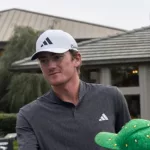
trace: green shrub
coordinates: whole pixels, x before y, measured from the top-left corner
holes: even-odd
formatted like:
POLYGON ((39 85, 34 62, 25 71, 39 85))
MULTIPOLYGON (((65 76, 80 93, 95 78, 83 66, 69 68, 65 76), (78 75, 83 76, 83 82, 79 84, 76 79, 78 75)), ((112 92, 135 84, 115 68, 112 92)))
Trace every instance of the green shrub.
POLYGON ((15 132, 16 120, 16 114, 10 114, 0 113, 0 136, 4 136, 9 133, 15 133, 16 131, 15 132))
POLYGON ((16 140, 13 142, 13 150, 18 150, 18 144, 16 140))

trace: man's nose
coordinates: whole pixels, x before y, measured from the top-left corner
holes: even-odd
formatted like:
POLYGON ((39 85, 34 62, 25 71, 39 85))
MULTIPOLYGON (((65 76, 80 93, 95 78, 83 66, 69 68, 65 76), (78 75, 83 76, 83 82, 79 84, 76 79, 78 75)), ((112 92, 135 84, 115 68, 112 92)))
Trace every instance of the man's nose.
POLYGON ((48 64, 48 68, 56 68, 56 61, 52 60, 54 59, 49 59, 48 64))

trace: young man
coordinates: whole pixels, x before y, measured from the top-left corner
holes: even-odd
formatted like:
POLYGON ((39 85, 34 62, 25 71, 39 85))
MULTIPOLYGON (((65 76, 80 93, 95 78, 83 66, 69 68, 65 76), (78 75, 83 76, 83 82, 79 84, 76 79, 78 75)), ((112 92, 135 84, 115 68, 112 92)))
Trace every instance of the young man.
POLYGON ((71 35, 61 30, 48 30, 40 35, 36 43, 36 53, 32 55, 32 60, 38 59, 44 77, 48 82, 52 88, 49 92, 27 105, 20 109, 17 118, 16 132, 17 132, 19 147, 20 150, 90 150, 102 150, 102 148, 98 147, 93 140, 96 134, 101 131, 118 132, 124 124, 130 120, 129 112, 124 97, 116 87, 108 86, 108 87, 98 84, 94 84, 86 83, 80 80, 79 77, 81 62, 81 55, 78 49, 77 43, 71 35))

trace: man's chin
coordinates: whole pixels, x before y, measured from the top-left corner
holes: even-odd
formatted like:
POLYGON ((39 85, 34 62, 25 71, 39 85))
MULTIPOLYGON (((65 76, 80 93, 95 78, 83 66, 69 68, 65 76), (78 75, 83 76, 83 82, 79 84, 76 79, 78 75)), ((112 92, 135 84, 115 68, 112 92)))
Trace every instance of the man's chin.
POLYGON ((64 84, 66 82, 58 81, 50 81, 50 85, 53 86, 60 86, 64 84))

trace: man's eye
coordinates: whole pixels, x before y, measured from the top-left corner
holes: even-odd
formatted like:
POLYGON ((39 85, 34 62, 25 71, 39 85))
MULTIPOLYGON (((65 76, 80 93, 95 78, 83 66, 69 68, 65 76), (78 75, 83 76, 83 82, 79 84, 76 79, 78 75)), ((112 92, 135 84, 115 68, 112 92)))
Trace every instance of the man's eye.
POLYGON ((40 61, 41 63, 45 63, 49 60, 45 59, 41 59, 40 61))
POLYGON ((62 55, 57 55, 53 57, 55 58, 53 59, 58 60, 60 59, 64 56, 62 55))

